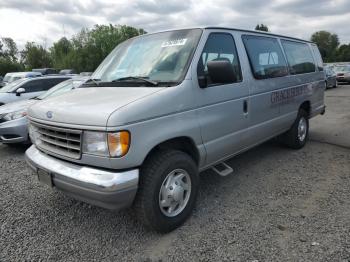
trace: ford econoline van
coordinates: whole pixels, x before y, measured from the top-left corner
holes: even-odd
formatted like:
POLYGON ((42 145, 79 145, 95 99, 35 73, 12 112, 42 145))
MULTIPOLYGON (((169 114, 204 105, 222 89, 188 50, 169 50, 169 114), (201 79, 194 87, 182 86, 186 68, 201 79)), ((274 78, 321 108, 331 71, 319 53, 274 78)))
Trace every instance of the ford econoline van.
POLYGON ((314 43, 294 38, 261 32, 226 28, 206 27, 168 31, 143 35, 128 40, 117 46, 102 63, 83 87, 56 98, 37 103, 28 110, 30 136, 34 145, 27 150, 26 157, 28 163, 40 181, 75 198, 104 208, 115 209, 133 206, 140 220, 157 231, 167 232, 181 225, 191 213, 195 203, 199 185, 199 172, 210 168, 220 175, 228 175, 233 171, 224 161, 270 139, 278 136, 283 143, 294 149, 301 149, 308 139, 309 119, 325 111, 324 99, 325 79, 322 60, 317 47, 314 43))

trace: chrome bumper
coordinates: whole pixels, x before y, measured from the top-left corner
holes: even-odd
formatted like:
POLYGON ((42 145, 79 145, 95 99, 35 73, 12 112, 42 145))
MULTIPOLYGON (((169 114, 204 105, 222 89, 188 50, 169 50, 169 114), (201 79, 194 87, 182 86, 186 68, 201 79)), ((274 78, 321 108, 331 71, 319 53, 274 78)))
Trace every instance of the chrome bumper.
POLYGON ((40 151, 33 145, 25 152, 27 164, 31 167, 35 174, 38 174, 38 170, 46 172, 50 178, 53 186, 79 200, 110 209, 118 209, 132 205, 138 187, 139 173, 139 169, 134 169, 122 172, 116 172, 83 166, 60 160, 45 154, 40 151))

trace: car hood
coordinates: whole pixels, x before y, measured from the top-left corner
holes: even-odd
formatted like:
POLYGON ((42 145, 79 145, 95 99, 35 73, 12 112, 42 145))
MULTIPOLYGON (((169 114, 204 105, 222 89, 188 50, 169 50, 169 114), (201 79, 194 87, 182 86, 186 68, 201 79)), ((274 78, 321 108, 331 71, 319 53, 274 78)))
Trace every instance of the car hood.
POLYGON ((157 92, 164 88, 126 87, 95 87, 93 88, 80 88, 59 96, 57 97, 49 98, 34 105, 28 111, 28 115, 33 119, 48 121, 73 125, 77 125, 102 127, 106 127, 109 116, 114 112, 123 107, 138 100, 157 92))
POLYGON ((30 106, 38 102, 40 100, 30 99, 28 100, 23 100, 16 102, 9 103, 2 106, 0 106, 0 115, 10 113, 21 110, 27 110, 29 107, 30 106))

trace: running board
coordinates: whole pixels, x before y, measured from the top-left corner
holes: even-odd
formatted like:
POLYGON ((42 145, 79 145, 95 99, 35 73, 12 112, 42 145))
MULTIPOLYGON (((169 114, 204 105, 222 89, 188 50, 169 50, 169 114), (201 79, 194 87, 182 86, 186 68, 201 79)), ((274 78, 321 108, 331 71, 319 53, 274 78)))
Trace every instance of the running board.
POLYGON ((212 170, 218 174, 218 175, 222 176, 226 176, 232 173, 233 173, 233 169, 225 163, 224 162, 220 162, 222 163, 217 164, 211 168, 213 169, 212 170))

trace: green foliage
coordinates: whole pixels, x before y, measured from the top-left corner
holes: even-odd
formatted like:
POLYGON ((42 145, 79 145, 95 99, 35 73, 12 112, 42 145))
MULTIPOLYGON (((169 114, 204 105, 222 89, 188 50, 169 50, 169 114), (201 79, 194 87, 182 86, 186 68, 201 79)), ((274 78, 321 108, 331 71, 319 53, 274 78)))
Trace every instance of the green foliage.
POLYGON ((21 53, 21 61, 23 64, 26 70, 30 71, 35 68, 42 68, 51 67, 52 61, 50 55, 50 53, 42 46, 33 42, 27 42, 24 49, 21 53))
POLYGON ((269 32, 268 26, 263 24, 257 24, 255 28, 255 30, 263 31, 268 32, 269 32))
POLYGON ((3 76, 7 73, 10 72, 17 71, 21 71, 23 67, 22 66, 22 65, 18 63, 17 58, 18 49, 16 44, 12 38, 1 38, 0 41, 0 75, 3 76))
POLYGON ((62 37, 61 39, 54 43, 52 47, 50 48, 50 52, 53 63, 53 67, 60 69, 69 68, 71 67, 70 54, 73 49, 72 43, 65 37, 62 37))
POLYGON ((16 72, 21 71, 23 70, 23 66, 19 63, 17 62, 13 62, 8 59, 4 58, 5 57, 0 57, 0 75, 3 76, 7 73, 10 72, 16 72))
POLYGON ((314 33, 311 37, 311 41, 315 42, 317 44, 323 59, 326 62, 333 62, 336 60, 336 56, 337 48, 339 45, 339 40, 338 35, 330 33, 331 32, 325 31, 319 31, 314 33))
POLYGON ((119 26, 109 25, 95 25, 91 30, 84 28, 70 40, 62 37, 58 42, 54 43, 53 47, 50 49, 53 61, 53 66, 60 69, 65 68, 72 68, 79 72, 86 71, 94 71, 106 56, 120 43, 132 37, 146 33, 143 29, 138 29, 125 25, 119 26))
POLYGON ((337 49, 336 54, 336 61, 341 62, 350 62, 350 44, 343 44, 337 49))
POLYGON ((143 29, 139 29, 125 25, 117 26, 110 24, 108 25, 96 25, 91 29, 84 28, 77 34, 70 39, 63 37, 53 44, 53 46, 48 50, 41 45, 33 42, 27 42, 23 50, 19 52, 15 43, 11 38, 2 38, 0 42, 0 74, 3 75, 9 72, 21 70, 31 70, 35 68, 53 67, 59 69, 74 69, 78 72, 87 71, 94 71, 106 56, 120 43, 130 38, 146 33, 143 29), (20 58, 21 63, 18 63, 18 53, 20 54, 20 58))

